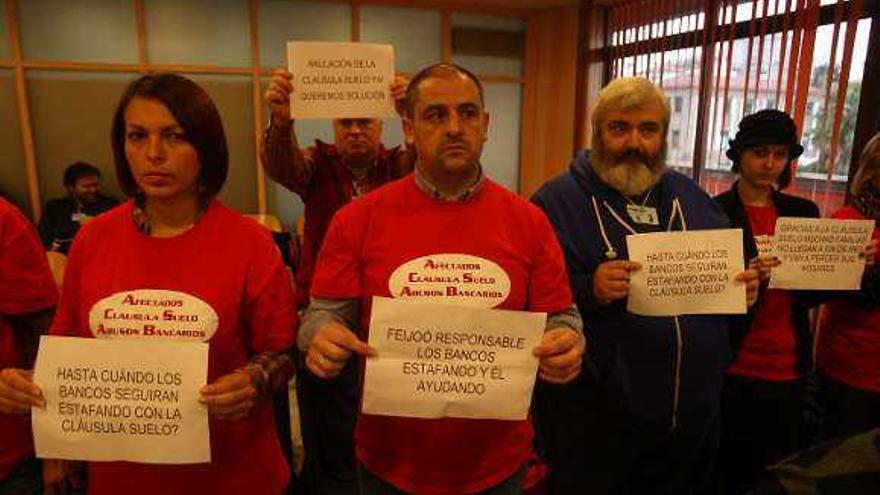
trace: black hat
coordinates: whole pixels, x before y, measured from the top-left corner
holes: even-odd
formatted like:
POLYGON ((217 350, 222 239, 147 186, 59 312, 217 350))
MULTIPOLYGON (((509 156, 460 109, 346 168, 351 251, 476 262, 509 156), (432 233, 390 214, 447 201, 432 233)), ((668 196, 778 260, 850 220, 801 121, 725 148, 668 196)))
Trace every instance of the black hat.
POLYGON ((789 146, 789 159, 793 160, 797 158, 803 153, 804 149, 797 139, 797 130, 794 122, 790 116, 784 112, 773 109, 765 109, 744 117, 739 124, 739 129, 734 139, 729 141, 729 148, 725 154, 733 161, 737 162, 742 152, 747 149, 770 144, 779 144, 789 146))

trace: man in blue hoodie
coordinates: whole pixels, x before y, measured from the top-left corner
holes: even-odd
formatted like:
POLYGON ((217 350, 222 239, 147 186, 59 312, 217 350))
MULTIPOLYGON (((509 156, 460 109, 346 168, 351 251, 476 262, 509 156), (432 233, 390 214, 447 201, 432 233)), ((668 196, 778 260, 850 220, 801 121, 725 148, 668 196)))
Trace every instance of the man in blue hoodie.
MULTIPOLYGON (((622 78, 612 82, 601 91, 592 113, 593 151, 580 151, 567 173, 544 184, 531 199, 547 213, 563 248, 572 289, 590 342, 585 372, 574 386, 539 389, 536 401, 536 422, 542 450, 550 465, 552 493, 630 493, 675 494, 702 493, 710 485, 719 436, 719 400, 722 372, 729 359, 726 315, 688 315, 676 317, 645 317, 626 311, 630 273, 641 267, 628 259, 625 236, 638 233, 728 228, 730 223, 720 207, 688 177, 666 168, 665 160, 670 113, 666 95, 646 78, 622 78)), ((758 286, 758 272, 749 269, 737 277, 746 286, 749 305, 755 300, 758 286)))

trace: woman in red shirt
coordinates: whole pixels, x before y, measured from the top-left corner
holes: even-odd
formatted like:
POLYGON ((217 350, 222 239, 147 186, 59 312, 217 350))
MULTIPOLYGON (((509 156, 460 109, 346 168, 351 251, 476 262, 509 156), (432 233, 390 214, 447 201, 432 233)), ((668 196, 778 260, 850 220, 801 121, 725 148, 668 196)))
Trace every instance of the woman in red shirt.
MULTIPOLYGON (((824 380, 825 421, 820 434, 822 438, 843 437, 880 426, 880 268, 876 264, 866 269, 861 291, 826 304, 823 314, 817 353, 817 363, 824 380)), ((864 149, 859 164, 859 168, 851 187, 852 203, 834 214, 834 218, 880 220, 880 134, 876 134, 864 149)), ((874 234, 875 244, 880 238, 880 228, 875 228, 874 234)))
POLYGON ((28 375, 23 369, 32 366, 40 333, 47 328, 58 297, 58 292, 48 265, 47 258, 34 226, 15 206, 0 196, 0 495, 37 495, 43 493, 39 461, 35 460, 28 407, 20 407, 16 401, 7 398, 13 392, 6 387, 7 381, 25 380, 28 375))
MULTIPOLYGON (((275 430, 271 400, 266 400, 274 389, 285 386, 293 367, 287 352, 294 344, 297 321, 290 277, 267 230, 216 200, 227 174, 229 159, 220 115, 207 93, 194 82, 172 73, 141 76, 130 84, 119 102, 112 127, 112 140, 117 177, 129 201, 94 219, 77 234, 69 255, 61 302, 49 333, 90 338, 133 338, 104 330, 115 324, 105 320, 107 301, 126 306, 115 309, 129 313, 143 312, 142 305, 128 302, 161 297, 201 301, 204 313, 192 331, 147 332, 147 325, 132 337, 208 342, 209 346, 208 384, 201 391, 200 401, 207 407, 210 419, 211 463, 190 465, 160 465, 120 462, 89 462, 88 491, 90 495, 117 494, 282 494, 290 476, 275 430)), ((5 397, 25 405, 46 406, 38 386, 21 380, 11 384, 19 394, 5 397)))
MULTIPOLYGON (((811 339, 809 329, 808 308, 819 301, 811 301, 807 294, 784 290, 767 289, 765 284, 758 302, 746 318, 731 327, 731 343, 736 357, 726 371, 722 400, 722 441, 719 457, 719 470, 725 493, 743 493, 751 489, 764 466, 800 449, 803 379, 809 370, 811 339)), ((801 155, 803 148, 798 142, 795 124, 786 113, 776 110, 762 110, 743 119, 727 153, 740 177, 731 189, 717 198, 730 218, 733 228, 743 228, 745 256, 761 270, 763 282, 768 281, 770 269, 778 263, 769 250, 778 217, 819 217, 819 211, 814 202, 779 192, 792 181, 791 162, 801 155)))

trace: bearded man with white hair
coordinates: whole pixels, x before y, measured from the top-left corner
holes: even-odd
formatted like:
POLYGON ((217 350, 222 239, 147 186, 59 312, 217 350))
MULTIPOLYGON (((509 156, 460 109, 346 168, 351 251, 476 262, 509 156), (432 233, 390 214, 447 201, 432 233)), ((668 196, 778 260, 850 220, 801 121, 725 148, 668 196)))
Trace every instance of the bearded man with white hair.
MULTIPOLYGON (((536 423, 542 449, 550 468, 550 493, 631 493, 676 494, 703 493, 711 485, 719 435, 719 400, 722 372, 730 359, 727 315, 688 315, 676 317, 645 317, 626 311, 630 273, 641 267, 628 259, 625 236, 637 233, 728 228, 730 223, 720 207, 688 177, 669 169, 665 162, 670 111, 666 96, 652 82, 642 78, 615 79, 601 91, 592 113, 592 151, 580 151, 566 173, 544 184, 531 199, 547 213, 563 248, 571 287, 582 316, 591 351, 585 358, 584 372, 574 386, 539 389, 536 396, 536 423)), ((737 279, 746 285, 749 305, 755 301, 758 287, 758 272, 747 269, 737 279)))

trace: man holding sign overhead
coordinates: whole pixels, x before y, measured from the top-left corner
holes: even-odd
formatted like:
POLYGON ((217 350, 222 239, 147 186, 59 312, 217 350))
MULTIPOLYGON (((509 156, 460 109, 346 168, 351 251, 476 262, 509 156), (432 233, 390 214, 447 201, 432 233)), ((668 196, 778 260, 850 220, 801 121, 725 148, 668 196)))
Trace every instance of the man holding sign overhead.
POLYGON ((349 74, 361 67, 372 77, 386 77, 385 83, 379 83, 388 95, 387 108, 392 115, 396 111, 403 117, 406 77, 393 75, 393 53, 389 50, 370 55, 350 54, 351 50, 366 44, 352 43, 291 43, 289 47, 290 65, 302 68, 306 75, 282 70, 275 71, 265 97, 271 112, 270 124, 264 135, 261 151, 262 163, 267 174, 284 187, 300 196, 305 206, 304 238, 302 260, 296 276, 298 307, 306 307, 308 300, 309 288, 317 255, 333 214, 352 199, 410 172, 414 162, 414 154, 400 146, 388 149, 381 143, 383 124, 373 102, 357 99, 340 102, 328 98, 339 93, 329 88, 347 85, 334 71, 349 74), (294 121, 299 115, 291 112, 292 105, 311 119, 319 115, 333 119, 334 144, 318 141, 311 147, 301 147, 294 130, 294 121), (372 68, 385 56, 388 73, 374 76, 372 68), (328 91, 318 92, 313 86, 327 87, 328 91), (309 97, 304 100, 298 96, 307 91, 309 97), (297 49, 305 50, 301 57, 297 49))
POLYGON ((590 357, 597 376, 585 375, 579 386, 566 390, 548 390, 540 395, 539 431, 546 438, 553 488, 557 493, 690 493, 708 484, 718 440, 718 407, 722 370, 729 358, 726 316, 687 308, 687 304, 702 300, 715 306, 727 302, 732 309, 712 312, 742 312, 755 298, 758 285, 757 271, 742 272, 743 260, 731 255, 739 246, 738 232, 720 231, 713 241, 699 240, 689 232, 728 228, 728 221, 722 211, 692 180, 665 167, 666 141, 670 112, 665 94, 645 78, 622 78, 613 81, 601 91, 593 111, 593 151, 578 154, 568 173, 545 184, 532 198, 548 215, 563 246, 573 291, 592 343, 590 357), (638 264, 632 246, 659 241, 662 249, 650 249, 638 264), (650 302, 634 310, 636 293, 650 302), (696 275, 697 283, 683 284, 676 281, 696 275), (635 272, 644 274, 637 292, 635 272), (656 307, 674 302, 661 313, 656 307), (734 294, 718 300, 727 291, 734 294))
POLYGON ((353 355, 367 356, 363 408, 355 435, 362 493, 417 493, 422 494, 519 493, 533 434, 525 413, 536 371, 543 380, 566 384, 579 374, 585 345, 579 317, 571 301, 562 255, 547 219, 539 210, 484 176, 479 160, 488 127, 481 84, 473 74, 455 65, 439 64, 423 69, 413 79, 407 92, 406 138, 419 155, 414 174, 377 190, 341 210, 333 220, 319 258, 301 344, 307 343, 307 366, 319 376, 334 377, 353 355), (503 383, 519 391, 505 403, 492 407, 489 397, 503 383), (527 405, 516 416, 514 402, 527 405), (397 393, 395 401, 375 400, 397 393), (394 402, 406 402, 407 410, 394 406, 394 402))
MULTIPOLYGON (((406 79, 395 75, 392 46, 361 43, 325 43, 289 42, 288 47, 289 71, 276 70, 265 96, 271 115, 270 124, 264 135, 261 151, 262 163, 267 174, 284 187, 300 196, 305 206, 304 238, 301 262, 296 272, 297 306, 302 310, 308 303, 310 286, 318 253, 333 215, 352 199, 411 172, 415 155, 403 147, 386 148, 382 143, 383 122, 380 117, 398 114, 403 117, 406 79), (315 141, 315 146, 301 147, 294 130, 294 119, 305 118, 333 118, 334 144, 315 141), (381 99, 358 97, 380 94, 385 96, 381 99)), ((306 455, 303 481, 318 493, 356 493, 353 436, 356 417, 358 376, 354 367, 348 367, 335 381, 318 380, 307 372, 299 375, 297 383, 306 455)))

